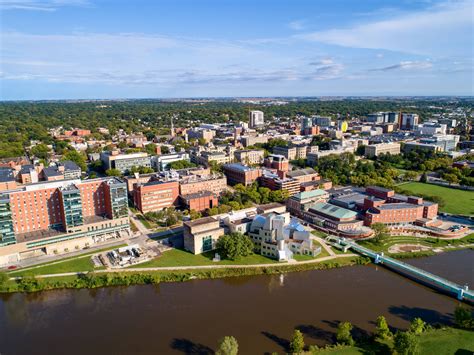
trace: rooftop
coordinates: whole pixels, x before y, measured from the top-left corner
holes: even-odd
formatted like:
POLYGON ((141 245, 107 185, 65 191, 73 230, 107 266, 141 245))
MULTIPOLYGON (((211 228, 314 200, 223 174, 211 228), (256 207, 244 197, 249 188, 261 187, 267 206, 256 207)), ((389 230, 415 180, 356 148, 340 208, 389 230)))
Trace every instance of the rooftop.
POLYGON ((210 191, 204 190, 206 191, 200 191, 200 192, 183 195, 181 197, 186 200, 189 200, 202 197, 213 196, 214 194, 210 191))
POLYGON ((407 209, 411 209, 421 205, 412 204, 408 203, 401 202, 403 203, 392 203, 384 204, 378 207, 377 208, 377 209, 384 210, 388 210, 407 209))
POLYGON ((3 167, 0 167, 0 182, 9 182, 14 181, 14 178, 12 169, 3 167))
POLYGON ((193 221, 188 221, 184 222, 184 224, 192 228, 193 227, 218 222, 217 220, 211 217, 202 217, 204 218, 200 218, 193 221))
POLYGON ((242 171, 244 172, 249 171, 256 170, 256 168, 253 168, 242 164, 236 163, 232 163, 230 164, 226 164, 224 165, 224 169, 228 169, 242 171))
POLYGON ((337 206, 327 203, 321 202, 315 204, 311 206, 310 210, 314 210, 316 212, 322 213, 329 216, 336 218, 342 219, 343 218, 354 218, 357 214, 356 212, 337 206))
POLYGON ((298 177, 308 175, 318 174, 317 173, 314 169, 310 168, 304 168, 306 169, 301 169, 290 171, 287 174, 287 176, 294 178, 294 177, 298 177))
POLYGON ((315 189, 313 190, 301 192, 291 197, 293 198, 301 200, 322 196, 328 193, 324 190, 320 189, 315 189))

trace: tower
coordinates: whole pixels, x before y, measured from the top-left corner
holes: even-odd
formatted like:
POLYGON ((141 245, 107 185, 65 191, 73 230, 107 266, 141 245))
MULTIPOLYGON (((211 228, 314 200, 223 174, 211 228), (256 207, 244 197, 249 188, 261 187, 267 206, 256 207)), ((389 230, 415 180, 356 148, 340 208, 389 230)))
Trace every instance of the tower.
POLYGON ((174 138, 175 136, 174 126, 173 121, 173 116, 172 114, 170 121, 171 121, 170 125, 171 133, 171 137, 174 138))

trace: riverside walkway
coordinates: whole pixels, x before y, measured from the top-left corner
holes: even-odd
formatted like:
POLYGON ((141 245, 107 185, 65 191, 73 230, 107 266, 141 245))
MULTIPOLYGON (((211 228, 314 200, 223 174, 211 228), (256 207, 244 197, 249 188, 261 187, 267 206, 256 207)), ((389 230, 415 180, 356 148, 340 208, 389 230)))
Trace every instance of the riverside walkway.
POLYGON ((412 277, 421 281, 428 282, 429 285, 435 286, 440 289, 456 295, 459 300, 465 300, 470 302, 474 302, 474 291, 469 289, 467 285, 463 286, 460 285, 411 265, 387 256, 385 256, 383 252, 379 253, 367 248, 347 239, 334 236, 329 236, 327 239, 347 248, 351 249, 355 252, 373 259, 374 263, 385 265, 390 268, 412 277))

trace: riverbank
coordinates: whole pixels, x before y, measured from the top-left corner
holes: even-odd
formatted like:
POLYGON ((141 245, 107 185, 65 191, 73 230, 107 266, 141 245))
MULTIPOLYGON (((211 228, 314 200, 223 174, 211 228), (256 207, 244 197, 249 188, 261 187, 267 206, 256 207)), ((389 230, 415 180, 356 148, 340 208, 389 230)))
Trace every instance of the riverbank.
POLYGON ((366 258, 351 254, 334 257, 329 257, 318 260, 286 264, 242 265, 220 265, 160 268, 144 268, 112 270, 101 270, 89 272, 66 273, 55 275, 24 276, 6 281, 0 287, 0 293, 27 292, 35 292, 58 289, 68 289, 95 288, 111 286, 124 286, 144 284, 158 284, 162 282, 181 282, 196 279, 210 279, 241 276, 268 275, 313 270, 322 270, 357 265, 364 265, 371 262, 366 258))
MULTIPOLYGON (((441 355, 458 354, 471 354, 474 350, 474 332, 471 330, 460 329, 451 327, 443 327, 441 328, 428 330, 417 336, 419 344, 418 346, 419 354, 437 354, 441 355)), ((329 345, 324 348, 319 349, 314 352, 309 351, 304 353, 306 355, 320 354, 335 355, 383 354, 385 353, 390 354, 393 347, 393 340, 379 341, 366 340, 357 346, 335 345, 329 345)))
MULTIPOLYGON (((11 278, 0 285, 0 293, 29 292, 37 292, 46 290, 92 288, 112 286, 124 286, 140 284, 157 284, 161 282, 180 282, 195 279, 211 279, 227 277, 261 275, 324 269, 370 263, 370 260, 354 254, 332 253, 314 259, 282 264, 258 255, 253 256, 241 261, 225 261, 215 264, 210 256, 197 256, 178 250, 174 250, 181 255, 170 255, 172 260, 165 257, 171 250, 155 260, 122 269, 94 269, 91 262, 84 256, 32 267, 28 269, 11 271, 6 275, 11 278), (183 257, 182 253, 189 254, 183 257)), ((381 243, 375 243, 370 240, 361 243, 377 252, 384 252, 391 257, 401 259, 427 257, 444 252, 472 248, 472 244, 465 244, 474 241, 474 234, 460 239, 449 241, 437 238, 393 237, 381 243), (421 246, 430 248, 414 252, 390 253, 394 246, 415 241, 421 246)))
MULTIPOLYGON (((346 267, 279 274, 195 280, 186 277, 187 282, 166 282, 139 286, 67 289, 29 293, 19 292, 0 295, 0 348, 7 354, 58 355, 74 343, 74 354, 93 352, 108 354, 118 349, 123 353, 160 354, 196 353, 196 349, 213 349, 224 335, 233 335, 238 339, 242 354, 286 353, 286 347, 295 328, 303 332, 307 346, 314 345, 321 347, 334 342, 339 321, 350 321, 354 326, 354 338, 363 332, 374 333, 374 319, 383 314, 393 329, 407 329, 414 318, 419 317, 431 324, 453 325, 454 310, 459 301, 423 286, 385 268, 371 264, 358 267, 346 267), (63 329, 62 337, 51 337, 51 329, 63 329), (144 329, 151 329, 160 337, 149 337, 144 329)), ((464 250, 408 261, 413 265, 461 284, 474 284, 472 266, 473 251, 464 250)))

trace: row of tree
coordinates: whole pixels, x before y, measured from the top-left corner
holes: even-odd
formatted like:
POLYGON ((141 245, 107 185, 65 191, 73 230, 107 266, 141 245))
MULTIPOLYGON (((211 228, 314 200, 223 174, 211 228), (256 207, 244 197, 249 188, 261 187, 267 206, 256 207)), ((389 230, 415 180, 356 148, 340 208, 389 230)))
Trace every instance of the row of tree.
MULTIPOLYGON (((400 355, 415 355, 420 353, 419 336, 432 327, 420 318, 414 318, 410 324, 408 330, 392 332, 384 316, 379 316, 376 321, 376 329, 371 342, 387 345, 392 343, 391 352, 400 355)), ((288 349, 290 354, 317 354, 322 350, 331 349, 331 345, 326 348, 321 349, 314 345, 306 346, 303 334, 299 329, 295 329, 288 349)), ((350 322, 339 322, 336 334, 336 346, 353 346, 357 343, 352 336, 353 326, 350 322)), ((465 329, 473 329, 473 319, 471 311, 467 308, 459 305, 456 309, 454 314, 457 327, 465 329)), ((226 336, 220 340, 217 349, 216 354, 223 355, 238 355, 238 342, 233 336, 226 336)))

